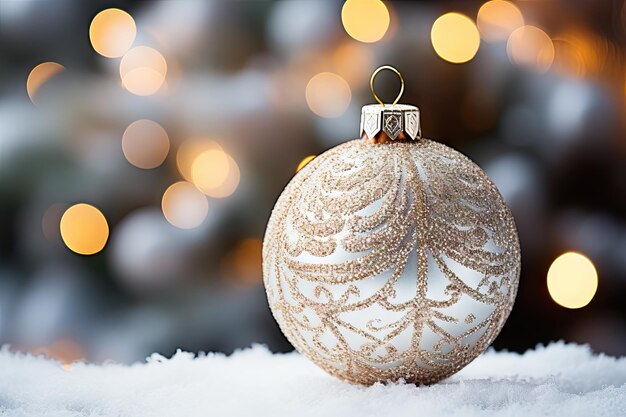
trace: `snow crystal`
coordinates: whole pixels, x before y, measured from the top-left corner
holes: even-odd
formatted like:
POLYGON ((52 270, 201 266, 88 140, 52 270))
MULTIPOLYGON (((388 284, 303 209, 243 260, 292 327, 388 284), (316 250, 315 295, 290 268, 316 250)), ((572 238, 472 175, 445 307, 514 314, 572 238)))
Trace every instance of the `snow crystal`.
POLYGON ((523 354, 488 351, 456 375, 439 384, 421 387, 400 383, 367 387, 348 384, 326 374, 297 353, 273 354, 260 345, 226 356, 221 354, 195 355, 180 351, 170 359, 154 354, 145 363, 129 366, 110 364, 100 365, 76 364, 68 371, 55 361, 29 355, 12 353, 6 348, 0 351, 0 415, 14 417, 126 416, 130 417, 259 416, 310 416, 321 417, 344 416, 524 416, 626 416, 626 359, 593 354, 588 346, 554 343, 546 347, 538 347, 523 354))

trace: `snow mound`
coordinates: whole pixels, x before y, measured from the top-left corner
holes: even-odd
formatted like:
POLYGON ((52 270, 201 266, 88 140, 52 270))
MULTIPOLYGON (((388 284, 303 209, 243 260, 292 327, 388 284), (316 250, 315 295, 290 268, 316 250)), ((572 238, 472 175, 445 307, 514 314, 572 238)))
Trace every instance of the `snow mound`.
POLYGON ((75 364, 68 372, 59 363, 41 357, 12 353, 5 347, 0 353, 0 416, 70 417, 83 416, 124 417, 267 416, 310 416, 321 417, 344 416, 524 416, 626 416, 626 359, 593 354, 589 347, 559 342, 521 354, 488 351, 454 376, 439 384, 423 387, 400 383, 367 387, 351 385, 329 376, 297 353, 273 354, 260 345, 226 356, 221 354, 195 355, 179 351, 170 360, 154 353, 145 363, 128 366, 112 364, 101 365, 75 364))

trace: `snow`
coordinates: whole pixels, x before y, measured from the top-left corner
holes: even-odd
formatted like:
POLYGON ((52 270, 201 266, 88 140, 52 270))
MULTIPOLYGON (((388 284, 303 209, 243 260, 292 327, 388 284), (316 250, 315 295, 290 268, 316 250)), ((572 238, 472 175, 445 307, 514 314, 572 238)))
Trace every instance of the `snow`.
POLYGON ((129 366, 113 364, 97 365, 77 363, 66 371, 59 363, 42 357, 13 353, 6 348, 0 351, 0 415, 13 417, 126 416, 130 417, 261 416, 314 416, 318 417, 347 416, 519 416, 626 416, 626 359, 593 354, 589 347, 558 342, 520 354, 488 351, 456 375, 437 385, 420 387, 399 383, 367 387, 352 385, 329 376, 297 353, 272 354, 265 347, 257 346, 226 356, 221 354, 195 355, 181 351, 169 359, 154 353, 145 363, 129 366))

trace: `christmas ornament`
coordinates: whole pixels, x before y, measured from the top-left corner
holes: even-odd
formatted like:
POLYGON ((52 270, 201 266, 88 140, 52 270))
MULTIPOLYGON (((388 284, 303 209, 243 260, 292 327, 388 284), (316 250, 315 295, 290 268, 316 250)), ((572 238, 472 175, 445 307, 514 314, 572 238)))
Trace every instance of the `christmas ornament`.
POLYGON ((369 84, 377 104, 363 106, 361 120, 361 138, 344 143, 318 156, 296 174, 277 201, 267 227, 263 248, 264 281, 271 310, 285 335, 297 350, 329 373, 354 383, 370 384, 374 382, 403 379, 408 382, 430 384, 450 376, 482 353, 498 334, 509 314, 515 299, 520 271, 520 248, 513 218, 497 188, 481 169, 462 154, 438 142, 422 138, 418 107, 397 104, 405 87, 402 76, 396 69, 386 66, 375 71, 369 84), (373 90, 374 77, 383 69, 390 69, 400 77, 402 88, 392 105, 384 105, 373 90))

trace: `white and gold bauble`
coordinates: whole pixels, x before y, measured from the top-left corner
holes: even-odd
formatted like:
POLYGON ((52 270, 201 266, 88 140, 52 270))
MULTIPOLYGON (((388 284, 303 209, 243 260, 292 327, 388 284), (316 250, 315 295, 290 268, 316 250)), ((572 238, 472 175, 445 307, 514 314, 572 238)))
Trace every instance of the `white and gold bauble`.
POLYGON ((464 155, 436 141, 421 138, 418 108, 394 103, 363 106, 361 125, 362 138, 346 142, 318 156, 295 175, 277 201, 267 227, 263 248, 264 281, 271 310, 282 331, 299 352, 331 374, 354 383, 371 384, 378 381, 404 380, 413 383, 435 383, 453 374, 482 353, 500 332, 513 306, 520 272, 520 249, 514 219, 495 185, 480 168, 464 155))

